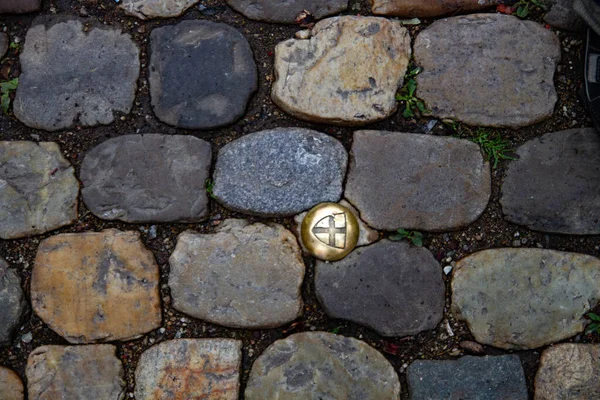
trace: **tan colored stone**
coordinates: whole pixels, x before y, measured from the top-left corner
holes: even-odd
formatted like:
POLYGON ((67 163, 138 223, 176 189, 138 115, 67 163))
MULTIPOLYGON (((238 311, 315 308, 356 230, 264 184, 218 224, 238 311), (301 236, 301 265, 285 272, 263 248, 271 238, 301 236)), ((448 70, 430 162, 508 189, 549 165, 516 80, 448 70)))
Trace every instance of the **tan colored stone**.
POLYGON ((458 13, 465 13, 482 10, 492 7, 498 4, 498 0, 371 0, 372 10, 373 14, 379 15, 396 16, 406 18, 418 17, 421 18, 429 18, 458 13))
POLYGON ((278 44, 275 51, 275 70, 276 80, 272 88, 272 99, 282 109, 295 117, 314 122, 342 125, 363 125, 387 118, 396 110, 397 104, 395 97, 396 91, 402 83, 411 53, 409 32, 398 22, 382 18, 345 16, 322 20, 314 26, 310 40, 291 39, 278 44))
POLYGON ((0 399, 5 400, 24 400, 24 388, 20 378, 15 372, 7 368, 0 366, 0 399))
POLYGON ((165 18, 176 17, 180 15, 190 7, 198 2, 200 0, 123 0, 119 7, 125 11, 125 13, 136 17, 143 20, 150 18, 165 18))
POLYGON ((138 363, 135 374, 135 399, 140 400, 153 400, 162 399, 176 400, 193 399, 216 400, 238 400, 240 382, 239 377, 242 358, 241 350, 242 342, 237 340, 223 339, 177 339, 164 342, 150 348, 142 354, 138 363))
POLYGON ((113 229, 100 232, 56 235, 40 242, 31 279, 31 297, 33 309, 51 328, 72 343, 86 343, 133 339, 160 326, 161 320, 160 300, 158 291, 159 269, 151 252, 144 247, 137 232, 123 232, 113 229))

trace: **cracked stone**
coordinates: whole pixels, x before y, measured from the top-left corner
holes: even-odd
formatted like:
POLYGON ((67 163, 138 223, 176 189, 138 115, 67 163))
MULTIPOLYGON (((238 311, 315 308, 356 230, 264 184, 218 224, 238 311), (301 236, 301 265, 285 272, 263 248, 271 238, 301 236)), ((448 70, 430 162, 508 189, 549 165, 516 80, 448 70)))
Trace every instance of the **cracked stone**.
POLYGON ((259 1, 251 0, 227 0, 227 3, 234 9, 250 19, 279 23, 286 23, 290 24, 294 23, 298 15, 306 10, 316 19, 320 19, 324 17, 338 13, 347 9, 348 4, 348 0, 290 0, 283 2, 280 0, 263 0, 259 1))

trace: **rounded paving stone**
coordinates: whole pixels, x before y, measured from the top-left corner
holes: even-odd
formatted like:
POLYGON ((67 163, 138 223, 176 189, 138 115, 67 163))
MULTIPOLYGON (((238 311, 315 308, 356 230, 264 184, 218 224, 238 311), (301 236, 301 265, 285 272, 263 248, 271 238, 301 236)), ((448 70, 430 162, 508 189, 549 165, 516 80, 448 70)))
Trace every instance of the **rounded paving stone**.
POLYGON ((356 339, 324 332, 306 332, 289 336, 272 344, 253 364, 245 392, 245 400, 285 399, 289 400, 322 399, 369 400, 400 399, 400 383, 398 377, 391 364, 378 352, 367 344, 356 339))
POLYGON ((40 10, 41 6, 42 0, 2 0, 0 3, 0 14, 17 14, 35 12, 40 10))
POLYGON ((344 195, 360 212, 361 218, 375 229, 392 231, 400 228, 433 231, 441 231, 461 228, 475 221, 485 211, 491 192, 491 179, 489 163, 485 162, 478 146, 466 140, 449 137, 378 131, 358 131, 354 133, 349 171, 344 195))
POLYGON ((290 216, 309 209, 318 203, 327 202, 336 202, 340 199, 347 163, 347 152, 339 141, 322 133, 300 128, 278 128, 244 136, 226 145, 220 150, 214 173, 214 197, 226 207, 237 211, 260 216, 290 216))
POLYGON ((205 182, 209 177, 212 154, 210 144, 192 136, 178 136, 148 134, 120 136, 104 142, 87 153, 81 167, 82 195, 85 203, 92 213, 100 218, 112 220, 117 219, 127 222, 196 222, 205 219, 208 214, 208 199, 205 188, 205 182))
POLYGON ((544 22, 557 29, 572 31, 584 31, 587 27, 586 23, 581 18, 577 12, 573 8, 573 0, 549 0, 548 2, 550 7, 549 11, 544 16, 544 22))
POLYGON ((424 18, 429 18, 452 14, 473 12, 496 6, 499 0, 370 0, 372 13, 378 15, 397 16, 405 18, 411 18, 415 17, 424 18))
POLYGON ((241 349, 242 341, 227 339, 177 339, 163 342, 150 348, 142 353, 135 372, 135 396, 136 400, 180 399, 237 400, 240 382, 239 378, 242 359, 241 349))
POLYGON ((307 10, 313 18, 319 19, 345 10, 348 5, 348 0, 290 0, 286 1, 276 0, 263 0, 259 1, 253 0, 227 0, 227 3, 234 9, 250 19, 279 23, 294 23, 299 14, 307 10))
POLYGON ((124 34, 119 30, 101 25, 88 28, 83 27, 88 20, 57 18, 36 19, 27 33, 23 50, 20 59, 22 71, 13 105, 13 111, 16 117, 26 125, 38 129, 54 131, 75 126, 92 126, 112 123, 115 119, 114 112, 127 113, 131 110, 135 96, 137 79, 139 75, 139 51, 129 34, 124 34))
POLYGON ((22 141, 9 142, 0 140, 0 222, 0 239, 14 239, 47 232, 72 223, 77 219, 77 212, 79 184, 75 177, 73 168, 69 162, 63 157, 57 144, 52 142, 44 142, 38 143, 22 141))
POLYGON ((466 16, 447 18, 435 22, 417 36, 414 46, 415 63, 424 69, 417 77, 418 88, 416 95, 423 100, 435 117, 456 119, 474 126, 512 127, 516 128, 536 123, 552 116, 557 97, 553 81, 554 73, 561 54, 559 40, 556 35, 536 22, 522 20, 516 17, 502 14, 477 14, 466 16))
POLYGON ((9 269, 8 263, 0 256, 0 345, 11 343, 14 334, 20 325, 28 309, 28 305, 26 297, 21 286, 21 280, 15 269, 9 269))
POLYGON ((127 14, 134 16, 143 20, 150 18, 168 18, 180 16, 184 12, 190 7, 197 3, 200 0, 122 0, 119 6, 127 14))
POLYGON ((357 249, 340 261, 329 263, 318 261, 315 268, 315 291, 320 303, 330 317, 348 320, 370 327, 383 336, 402 336, 413 335, 436 327, 443 317, 445 290, 441 267, 429 251, 420 247, 413 247, 405 242, 392 242, 385 240, 368 246, 357 249))
POLYGON ((72 343, 84 343, 133 339, 161 326, 160 296, 158 291, 159 269, 152 253, 144 247, 137 232, 122 232, 112 229, 106 231, 56 235, 44 240, 39 245, 31 278, 31 300, 34 311, 52 329, 72 343))
POLYGON ((273 101, 286 112, 300 119, 314 122, 341 125, 365 125, 388 117, 397 109, 396 90, 402 84, 411 53, 409 32, 398 22, 382 18, 345 16, 326 19, 316 24, 309 39, 290 39, 277 45, 275 51, 275 79, 271 94, 273 101))
POLYGON ((568 234, 600 234, 599 211, 600 205, 600 137, 594 128, 585 128, 549 133, 525 143, 516 150, 519 159, 509 163, 502 187, 502 196, 500 201, 504 215, 510 221, 539 231, 568 234))
POLYGON ((163 122, 177 127, 191 129, 211 129, 229 124, 241 117, 252 94, 257 88, 257 69, 250 46, 244 36, 237 30, 227 24, 196 20, 181 22, 175 25, 167 25, 153 30, 150 39, 151 55, 149 69, 149 79, 152 108, 157 117, 163 122))
POLYGON ((473 335, 478 342, 505 349, 529 349, 560 341, 582 332, 588 322, 583 316, 600 301, 600 259, 586 255, 542 249, 525 249, 507 248, 480 251, 457 262, 452 282, 452 311, 457 317, 466 321, 473 335))
POLYGON ((40 346, 29 354, 26 368, 28 400, 85 399, 110 400, 122 400, 125 395, 124 369, 116 354, 117 347, 111 345, 67 346, 40 346))
POLYGON ((0 397, 3 400, 24 400, 24 389, 23 384, 19 376, 13 371, 7 368, 0 366, 0 397))
POLYGON ((174 308, 193 317, 229 327, 242 328, 273 328, 290 322, 301 315, 303 305, 301 290, 305 269, 297 241, 293 234, 279 225, 250 224, 243 220, 227 220, 217 228, 216 234, 200 234, 185 232, 178 236, 176 248, 170 258, 169 284, 174 308))

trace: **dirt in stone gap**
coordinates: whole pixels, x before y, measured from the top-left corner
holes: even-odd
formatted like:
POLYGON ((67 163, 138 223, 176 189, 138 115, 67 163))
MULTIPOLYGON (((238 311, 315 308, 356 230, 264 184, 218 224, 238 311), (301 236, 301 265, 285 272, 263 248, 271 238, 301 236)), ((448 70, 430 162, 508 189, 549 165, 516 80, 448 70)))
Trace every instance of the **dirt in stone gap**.
MULTIPOLYGON (((215 158, 219 147, 248 133, 278 127, 299 126, 325 132, 340 140, 350 150, 353 129, 306 123, 290 117, 277 108, 268 95, 273 76, 273 50, 277 43, 292 37, 299 27, 256 22, 247 19, 217 0, 203 0, 179 18, 145 21, 126 16, 113 0, 45 0, 42 13, 77 16, 122 28, 136 40, 141 50, 141 72, 135 104, 130 114, 118 116, 116 122, 107 127, 79 128, 52 133, 28 128, 11 116, 0 116, 0 140, 54 141, 58 143, 64 155, 75 167, 78 175, 83 156, 92 148, 107 139, 120 135, 138 133, 187 134, 212 142, 215 158), (153 28, 189 19, 205 19, 230 24, 242 32, 251 44, 259 70, 259 90, 250 102, 245 116, 234 124, 222 129, 203 132, 177 129, 159 122, 151 110, 147 79, 148 37, 153 28)), ((40 241, 54 234, 68 232, 98 231, 108 228, 140 231, 145 245, 153 251, 160 266, 164 320, 162 327, 137 340, 114 343, 125 366, 128 397, 133 397, 135 367, 140 354, 151 345, 171 338, 235 338, 243 341, 242 394, 253 361, 272 343, 290 334, 304 331, 323 330, 361 339, 383 353, 399 373, 402 384, 402 398, 408 398, 405 369, 414 359, 447 359, 469 353, 458 344, 463 340, 473 340, 465 324, 455 320, 449 313, 450 297, 449 276, 445 276, 447 294, 445 318, 436 329, 414 336, 398 338, 385 338, 362 326, 327 317, 314 295, 314 259, 305 257, 307 272, 303 288, 305 307, 303 318, 278 329, 260 330, 227 329, 187 317, 171 308, 167 279, 169 271, 168 258, 174 247, 178 234, 187 229, 210 233, 226 218, 245 218, 252 221, 277 222, 289 228, 293 223, 292 219, 262 219, 231 212, 211 200, 211 218, 202 224, 157 224, 157 237, 148 236, 150 224, 139 225, 104 221, 92 215, 80 199, 79 220, 73 225, 47 234, 25 239, 6 241, 0 240, 0 252, 21 274, 24 289, 29 293, 29 280, 37 247, 40 241)), ((444 267, 471 253, 488 248, 522 246, 571 251, 600 256, 600 236, 581 237, 539 233, 504 221, 499 203, 500 183, 506 166, 502 161, 493 172, 493 191, 489 206, 479 220, 462 230, 437 234, 425 233, 424 244, 444 267)), ((582 83, 581 57, 584 39, 582 34, 556 32, 561 40, 563 58, 554 77, 559 99, 552 118, 536 125, 516 130, 499 130, 514 147, 545 132, 592 125, 576 95, 582 83)), ((28 355, 35 347, 50 344, 69 344, 47 327, 36 315, 30 315, 11 346, 0 346, 0 364, 16 370, 25 381, 25 368, 28 355), (25 343, 21 337, 30 331, 34 339, 25 343)), ((12 42, 22 44, 35 15, 20 16, 0 16, 0 28, 8 33, 12 42)), ((407 120, 397 113, 385 121, 371 125, 365 128, 407 132, 422 132, 429 119, 407 120)), ((525 368, 529 392, 533 394, 533 380, 542 349, 518 352, 525 368)), ((18 48, 13 48, 0 64, 0 81, 19 76, 18 48)), ((370 15, 367 0, 351 0, 347 14, 370 15)), ((439 122, 429 134, 448 135, 453 134, 439 122)), ((567 341, 584 342, 599 342, 598 337, 580 335, 567 341)), ((412 39, 432 21, 426 21, 410 28, 412 39)), ((498 355, 507 353, 491 347, 484 347, 484 354, 498 355)), ((532 14, 540 22, 540 12, 532 14)))

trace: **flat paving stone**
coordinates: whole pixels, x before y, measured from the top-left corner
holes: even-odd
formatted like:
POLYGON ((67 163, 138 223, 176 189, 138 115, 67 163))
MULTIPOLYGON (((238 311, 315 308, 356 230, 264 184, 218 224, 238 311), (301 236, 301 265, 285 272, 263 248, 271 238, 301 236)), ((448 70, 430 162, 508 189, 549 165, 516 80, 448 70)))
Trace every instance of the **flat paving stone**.
POLYGON ((317 261, 315 269, 315 289, 318 300, 330 317, 348 320, 372 328, 383 336, 407 336, 435 328, 442 318, 445 299, 445 288, 442 276, 442 269, 431 253, 426 248, 410 246, 407 242, 392 242, 385 240, 368 246, 356 249, 342 260, 329 263, 317 261))
POLYGON ((48 345, 37 348, 29 354, 26 370, 28 399, 35 400, 75 399, 122 400, 125 395, 124 369, 116 354, 117 347, 110 345, 66 346, 48 345))
POLYGON ((74 170, 70 163, 62 156, 58 144, 51 142, 0 141, 0 222, 0 239, 15 239, 43 233, 71 224, 77 219, 77 212, 79 184, 74 174, 74 170))
POLYGON ((564 343, 547 348, 541 355, 540 364, 535 379, 535 400, 567 399, 572 400, 590 400, 600 398, 600 345, 564 343))
POLYGON ((308 11, 313 18, 320 19, 324 17, 338 13, 347 9, 348 4, 348 0, 291 0, 283 2, 280 0, 264 0, 260 1, 250 0, 227 0, 228 5, 248 18, 261 21, 280 23, 286 23, 290 24, 295 23, 296 18, 304 11, 308 11))
POLYGON ((391 364, 377 351, 365 343, 356 339, 324 332, 306 332, 293 335, 275 342, 254 362, 245 391, 245 400, 285 399, 289 400, 322 399, 369 400, 400 399, 400 383, 398 377, 391 364))
POLYGON ((141 356, 135 372, 135 396, 136 400, 177 399, 238 400, 241 362, 242 362, 241 341, 228 339, 177 339, 163 342, 148 349, 141 356))
POLYGON ((28 302, 21 286, 21 280, 15 269, 10 269, 8 264, 4 258, 0 257, 0 345, 7 344, 11 342, 16 331, 22 322, 28 309, 28 302))
POLYGON ((3 400, 24 400, 24 389, 23 384, 19 376, 13 371, 7 368, 0 366, 0 395, 3 400))
POLYGON ((151 18, 166 18, 177 17, 184 13, 187 9, 200 1, 198 0, 122 0, 119 6, 126 14, 131 15, 143 20, 151 18))
POLYGON ((409 32, 398 22, 382 18, 343 16, 320 21, 313 28, 309 39, 290 39, 278 44, 275 50, 275 79, 271 94, 273 101, 286 112, 297 118, 313 122, 340 125, 364 125, 389 117, 397 109, 396 91, 402 83, 411 54, 409 32))
POLYGON ((207 218, 209 202, 205 187, 205 181, 209 178, 212 153, 210 144, 192 136, 147 134, 122 136, 105 141, 88 152, 81 167, 80 178, 83 184, 82 194, 84 202, 93 214, 103 219, 113 220, 117 219, 127 222, 197 222, 207 218))
POLYGON ((280 225, 251 224, 243 220, 225 220, 214 234, 199 234, 187 231, 179 235, 175 250, 170 258, 169 284, 174 308, 193 317, 233 328, 273 328, 290 322, 301 315, 303 306, 301 291, 305 270, 299 246, 293 234, 280 225))
POLYGON ((575 31, 582 31, 586 29, 587 25, 573 9, 573 0, 549 0, 549 10, 544 17, 544 22, 545 22, 554 28, 562 30, 575 31))
POLYGON ((444 231, 463 227, 475 221, 485 211, 491 192, 490 164, 485 162, 477 145, 463 139, 406 133, 375 131, 355 131, 349 170, 344 196, 360 211, 361 218, 375 229, 392 231, 400 228, 433 231, 444 231))
POLYGON ((582 254, 543 249, 528 249, 507 248, 481 251, 458 261, 453 273, 452 288, 452 311, 457 317, 466 321, 477 342, 505 349, 530 349, 557 342, 582 332, 588 321, 582 317, 600 300, 600 259, 582 254))
POLYGON ((435 22, 417 36, 414 46, 415 63, 424 69, 416 78, 418 85, 416 95, 424 101, 434 117, 455 119, 474 126, 485 126, 518 128, 539 122, 552 116, 557 97, 553 81, 555 70, 561 54, 560 42, 556 35, 536 22, 522 20, 516 17, 502 14, 476 14, 467 16, 447 18, 435 22))
POLYGON ((531 229, 546 232, 569 234, 600 234, 599 212, 600 201, 600 137, 593 127, 549 133, 529 141, 519 147, 516 151, 519 159, 509 163, 502 186, 502 196, 500 200, 505 218, 514 223, 527 226, 531 229))
POLYGON ((478 11, 493 7, 498 4, 498 0, 371 0, 371 11, 377 15, 396 16, 406 18, 411 18, 415 17, 424 18, 430 18, 459 13, 466 13, 478 11))
POLYGON ((342 193, 342 187, 347 165, 347 152, 339 141, 323 133, 301 128, 278 128, 246 135, 224 146, 219 152, 214 174, 214 187, 213 192, 216 199, 226 207, 236 211, 259 216, 290 216, 309 209, 318 203, 327 202, 338 202, 342 193))
POLYGON ((52 329, 71 343, 85 343, 133 339, 161 326, 160 298, 158 293, 159 269, 152 253, 143 246, 138 232, 126 232, 110 229, 99 232, 60 234, 44 240, 39 245, 31 278, 31 300, 34 311, 52 329))
POLYGON ((42 0, 2 0, 0 3, 0 14, 17 14, 35 12, 40 10, 41 6, 42 0))
POLYGON ((115 119, 114 112, 129 113, 132 107, 135 96, 137 80, 140 72, 139 51, 129 34, 122 33, 120 29, 92 25, 89 29, 84 27, 88 20, 43 17, 35 20, 27 33, 20 61, 22 70, 13 105, 13 111, 16 117, 26 125, 33 128, 54 131, 76 126, 84 127, 111 124, 115 119))
POLYGON ((407 370, 407 378, 411 400, 442 399, 481 400, 528 400, 528 395, 524 372, 519 357, 515 355, 491 356, 480 357, 466 356, 456 360, 418 360, 411 363, 407 370))
POLYGON ((228 125, 243 116, 248 101, 257 88, 257 69, 249 43, 239 31, 229 25, 207 21, 191 20, 154 29, 150 37, 150 52, 149 79, 152 108, 159 120, 173 126, 190 129, 209 129, 228 125))

